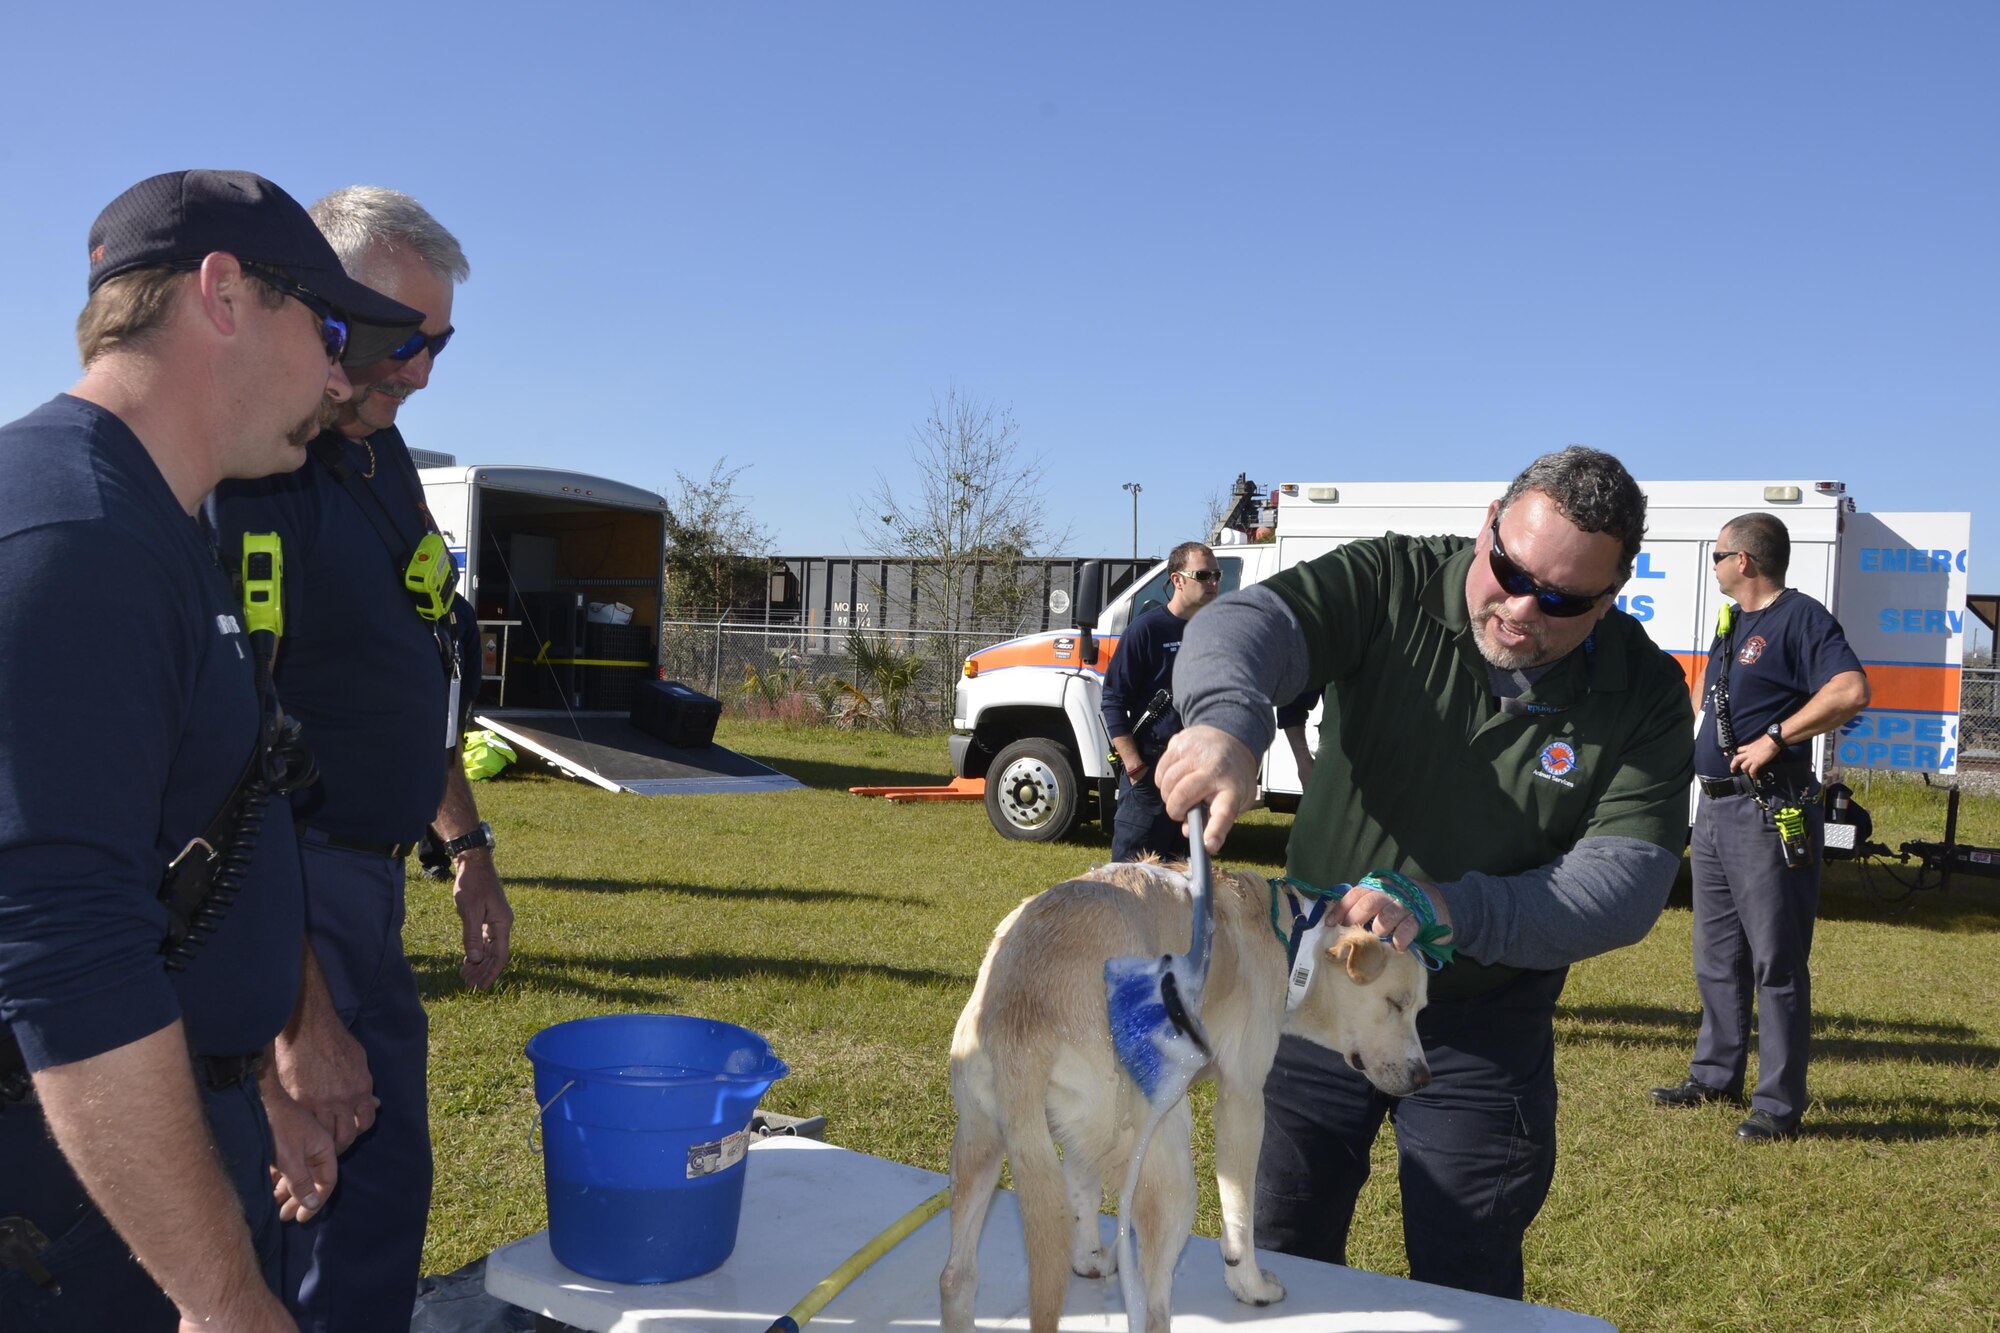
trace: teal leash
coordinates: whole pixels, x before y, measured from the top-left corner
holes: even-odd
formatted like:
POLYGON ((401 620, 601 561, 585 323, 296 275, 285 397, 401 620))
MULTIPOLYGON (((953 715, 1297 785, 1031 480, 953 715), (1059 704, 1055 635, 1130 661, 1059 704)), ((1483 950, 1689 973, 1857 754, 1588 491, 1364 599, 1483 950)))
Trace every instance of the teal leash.
POLYGON ((1418 921, 1419 928, 1411 949, 1430 971, 1438 971, 1455 958, 1456 946, 1445 941, 1450 929, 1438 921, 1427 894, 1408 877, 1392 869, 1375 869, 1354 885, 1336 885, 1326 889, 1312 885, 1287 874, 1272 880, 1270 909, 1273 932, 1287 948, 1289 961, 1295 954, 1300 933, 1296 928, 1300 922, 1316 924, 1329 901, 1337 900, 1355 888, 1374 890, 1392 898, 1418 921), (1291 902, 1295 929, 1289 933, 1279 923, 1280 885, 1291 902), (1316 900, 1319 904, 1308 913, 1297 904, 1300 898, 1316 900))

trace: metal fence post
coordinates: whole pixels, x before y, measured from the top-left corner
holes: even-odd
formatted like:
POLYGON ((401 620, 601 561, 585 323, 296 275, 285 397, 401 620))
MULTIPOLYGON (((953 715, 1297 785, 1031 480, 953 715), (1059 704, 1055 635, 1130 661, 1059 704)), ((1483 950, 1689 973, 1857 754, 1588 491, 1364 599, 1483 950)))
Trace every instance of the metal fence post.
POLYGON ((723 635, 723 629, 727 616, 726 610, 718 619, 714 627, 715 643, 714 662, 710 695, 717 700, 721 699, 720 681, 723 635))

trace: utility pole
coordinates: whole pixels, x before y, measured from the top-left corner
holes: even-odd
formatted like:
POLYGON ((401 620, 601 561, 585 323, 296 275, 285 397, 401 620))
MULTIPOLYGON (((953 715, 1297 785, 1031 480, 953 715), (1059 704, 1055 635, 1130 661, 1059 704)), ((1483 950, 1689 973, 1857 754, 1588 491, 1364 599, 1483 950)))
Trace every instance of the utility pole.
POLYGON ((1132 558, 1136 563, 1139 548, 1138 535, 1138 509, 1139 493, 1143 489, 1141 483, 1135 481, 1121 484, 1121 488, 1130 492, 1132 496, 1133 516, 1133 547, 1132 558))

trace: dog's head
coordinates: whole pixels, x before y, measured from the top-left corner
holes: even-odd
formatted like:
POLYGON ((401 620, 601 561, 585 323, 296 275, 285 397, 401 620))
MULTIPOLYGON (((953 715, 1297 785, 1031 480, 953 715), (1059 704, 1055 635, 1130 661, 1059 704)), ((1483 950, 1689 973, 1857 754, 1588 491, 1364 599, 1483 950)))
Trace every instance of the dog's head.
POLYGON ((1285 1030, 1335 1051, 1386 1095, 1404 1096, 1428 1085, 1432 1078, 1416 1030, 1416 1016, 1428 999, 1428 972, 1415 956, 1397 951, 1362 928, 1349 927, 1314 946, 1319 950, 1304 997, 1286 1020, 1285 1030))

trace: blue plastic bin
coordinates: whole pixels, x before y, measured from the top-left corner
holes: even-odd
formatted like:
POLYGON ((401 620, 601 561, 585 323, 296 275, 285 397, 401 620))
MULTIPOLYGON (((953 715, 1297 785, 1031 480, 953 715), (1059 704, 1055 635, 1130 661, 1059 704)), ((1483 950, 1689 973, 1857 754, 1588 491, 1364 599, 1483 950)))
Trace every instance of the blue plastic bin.
POLYGON ((588 1018, 557 1024, 537 1033, 527 1044, 541 1120, 551 1250, 558 1262, 585 1276, 625 1283, 666 1283, 706 1273, 728 1260, 736 1242, 745 1172, 749 1122, 760 1096, 789 1070, 761 1035, 732 1024, 689 1016, 640 1014, 588 1018))

